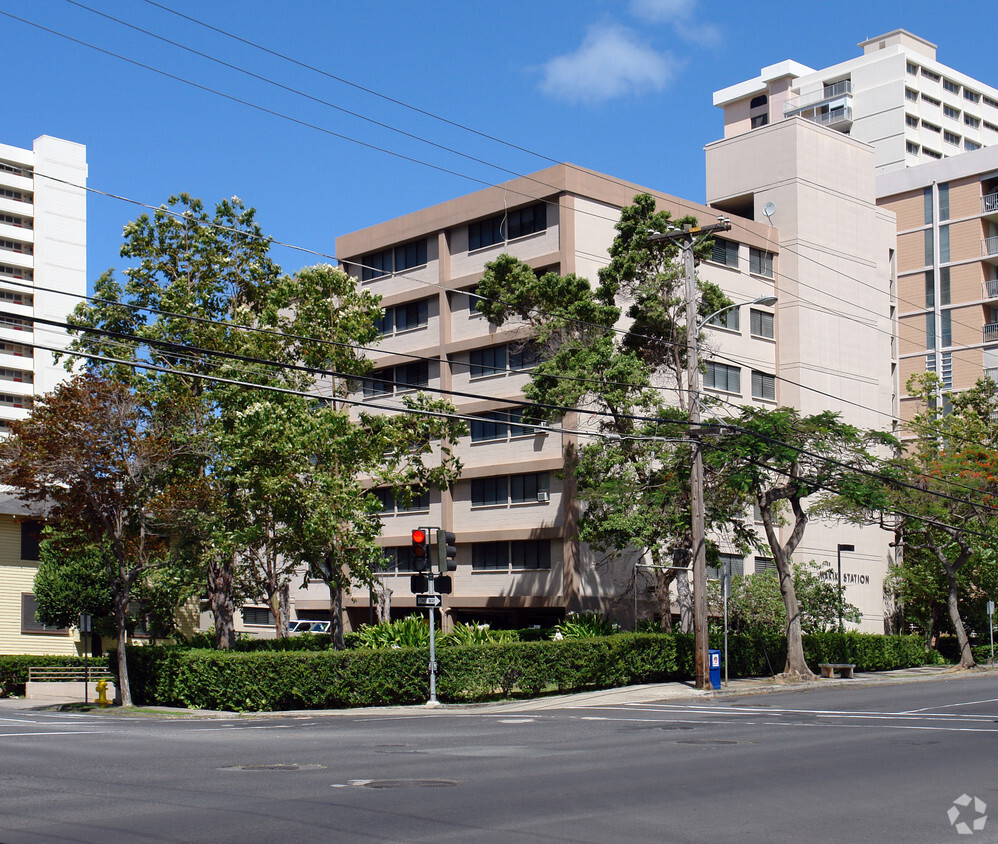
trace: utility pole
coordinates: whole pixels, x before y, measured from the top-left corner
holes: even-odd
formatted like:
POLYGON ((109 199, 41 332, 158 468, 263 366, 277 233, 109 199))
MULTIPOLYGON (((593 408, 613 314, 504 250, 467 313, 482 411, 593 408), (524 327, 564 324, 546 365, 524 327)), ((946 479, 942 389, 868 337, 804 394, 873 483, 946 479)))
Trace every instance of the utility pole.
POLYGON ((728 231, 732 227, 729 220, 720 216, 717 223, 707 226, 686 226, 682 229, 652 235, 649 239, 654 242, 666 240, 680 244, 682 250, 687 316, 687 377, 688 413, 692 453, 690 478, 692 562, 693 576, 693 617, 695 652, 695 684, 697 689, 711 690, 708 658, 704 493, 703 458, 699 439, 700 415, 699 401, 700 389, 700 376, 698 354, 699 329, 698 314, 698 299, 694 271, 694 247, 717 231, 728 231))

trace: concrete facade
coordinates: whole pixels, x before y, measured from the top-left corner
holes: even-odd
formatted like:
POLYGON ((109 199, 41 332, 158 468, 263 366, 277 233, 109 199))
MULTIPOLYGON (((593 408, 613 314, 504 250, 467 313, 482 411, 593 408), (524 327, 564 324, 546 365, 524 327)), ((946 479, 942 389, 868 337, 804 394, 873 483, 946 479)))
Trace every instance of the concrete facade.
POLYGON ((871 144, 875 150, 875 165, 878 172, 889 172, 998 143, 998 90, 937 61, 935 44, 900 29, 860 43, 861 56, 818 70, 794 61, 785 61, 762 68, 759 76, 713 93, 713 103, 724 110, 724 138, 799 115, 871 144))
MULTIPOLYGON (((0 144, 0 436, 9 430, 8 421, 27 417, 33 405, 33 397, 52 390, 68 374, 47 349, 63 349, 68 343, 67 331, 33 322, 33 317, 62 321, 86 293, 86 185, 87 171, 85 146, 44 135, 35 141, 31 150, 0 144)), ((37 555, 22 558, 22 549, 34 548, 33 542, 22 543, 22 534, 38 526, 30 511, 18 502, 5 497, 0 503, 0 653, 77 653, 77 647, 73 632, 38 629, 30 606, 37 555)))

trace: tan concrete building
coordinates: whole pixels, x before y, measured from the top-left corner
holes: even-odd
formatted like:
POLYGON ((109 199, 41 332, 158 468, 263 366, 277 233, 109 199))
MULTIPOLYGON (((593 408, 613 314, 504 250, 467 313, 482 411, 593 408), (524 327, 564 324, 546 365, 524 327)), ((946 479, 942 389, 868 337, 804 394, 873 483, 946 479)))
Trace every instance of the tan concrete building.
POLYGON ((877 177, 879 203, 896 214, 898 234, 899 379, 902 392, 901 417, 908 420, 914 411, 912 400, 907 399, 904 388, 911 374, 927 371, 937 372, 945 389, 960 390, 972 386, 981 376, 998 376, 998 149, 989 148, 877 177))
MULTIPOLYGON (((632 587, 633 556, 606 567, 577 538, 577 524, 585 515, 558 474, 566 446, 585 435, 586 420, 568 417, 561 426, 533 430, 517 424, 530 362, 519 353, 520 330, 492 325, 474 309, 473 293, 486 263, 506 251, 539 269, 578 274, 593 279, 606 261, 620 209, 642 191, 655 194, 660 207, 710 223, 722 212, 732 219, 732 231, 717 239, 712 257, 697 269, 741 304, 776 292, 779 308, 743 307, 708 328, 704 389, 734 411, 743 404, 794 404, 806 412, 838 406, 834 394, 852 395, 869 410, 846 412, 857 424, 890 426, 893 396, 890 357, 892 217, 874 205, 871 149, 811 122, 794 121, 773 129, 771 138, 803 174, 789 181, 780 169, 757 167, 755 139, 724 141, 707 149, 711 205, 690 202, 565 164, 338 238, 336 249, 346 269, 384 299, 383 343, 374 360, 386 383, 367 385, 365 398, 383 406, 409 387, 451 391, 459 412, 470 418, 470 435, 458 447, 465 473, 449 491, 429 493, 404 512, 385 495, 384 535, 393 612, 404 615, 416 607, 408 583, 410 533, 415 527, 438 526, 457 533, 459 552, 453 594, 444 598, 445 621, 492 621, 499 624, 550 624, 572 610, 601 609, 629 624, 636 606, 640 618, 654 611, 643 572, 632 587), (801 293, 799 251, 804 247, 836 266, 813 274, 820 294, 817 302, 801 293), (869 164, 869 176, 828 192, 830 174, 851 169, 857 160, 869 164), (762 212, 770 200, 778 205, 771 222, 762 212), (816 215, 800 225, 789 217, 816 215)), ((882 583, 888 540, 877 531, 812 526, 799 558, 834 565, 838 543, 855 544, 856 553, 843 559, 847 599, 863 608, 865 629, 883 629, 882 583)), ((325 587, 315 586, 294 595, 294 618, 328 618, 325 587)), ((766 555, 724 555, 734 573, 751 573, 773 565, 766 555)), ((346 603, 352 625, 369 621, 373 615, 367 594, 353 594, 346 603)), ((262 624, 245 628, 265 634, 265 614, 251 608, 249 614, 262 624)))

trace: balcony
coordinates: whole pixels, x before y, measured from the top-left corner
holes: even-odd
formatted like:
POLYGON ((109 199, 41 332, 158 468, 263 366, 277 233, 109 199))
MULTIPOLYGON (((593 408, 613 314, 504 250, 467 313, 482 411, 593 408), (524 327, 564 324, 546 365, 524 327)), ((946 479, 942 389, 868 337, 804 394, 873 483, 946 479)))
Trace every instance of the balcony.
POLYGON ((984 377, 989 379, 995 382, 998 382, 998 367, 990 367, 984 369, 984 377))
POLYGON ((982 257, 998 257, 998 236, 991 236, 993 237, 985 238, 982 242, 982 257))
POLYGON ((998 278, 994 279, 988 279, 983 282, 983 297, 985 300, 998 299, 998 278))
POLYGON ((981 197, 981 211, 982 215, 998 215, 998 193, 992 193, 981 197))
POLYGON ((851 97, 853 90, 851 80, 844 80, 833 84, 824 86, 822 90, 809 93, 796 98, 787 99, 784 106, 784 116, 788 117, 803 110, 813 108, 839 98, 851 97))
POLYGON ((983 343, 992 343, 998 341, 998 323, 989 323, 984 325, 983 330, 983 343))

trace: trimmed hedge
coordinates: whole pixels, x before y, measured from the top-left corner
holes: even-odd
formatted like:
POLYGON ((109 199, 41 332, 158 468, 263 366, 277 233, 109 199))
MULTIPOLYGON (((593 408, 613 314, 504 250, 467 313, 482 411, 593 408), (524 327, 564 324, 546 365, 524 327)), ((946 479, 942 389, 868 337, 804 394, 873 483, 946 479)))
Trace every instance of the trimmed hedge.
MULTIPOLYGON (((32 655, 18 654, 16 655, 0 655, 0 698, 6 695, 23 697, 28 679, 28 667, 84 667, 85 661, 83 657, 63 655, 32 655)), ((99 668, 108 667, 107 656, 89 658, 91 667, 99 668)))
MULTIPOLYGON (((150 646, 128 649, 131 687, 135 704, 243 711, 378 706, 421 703, 428 699, 428 648, 415 649, 233 652, 150 646)), ((692 677, 693 646, 692 635, 626 634, 598 638, 449 647, 439 652, 438 698, 448 702, 473 702, 508 697, 532 696, 548 691, 570 692, 692 677)), ((805 637, 805 655, 814 668, 823 661, 853 662, 859 671, 909 667, 925 663, 925 651, 921 638, 829 633, 805 637)), ((729 636, 730 676, 766 676, 784 669, 785 643, 776 637, 729 636)), ((722 639, 715 638, 710 645, 721 647, 722 639)))

